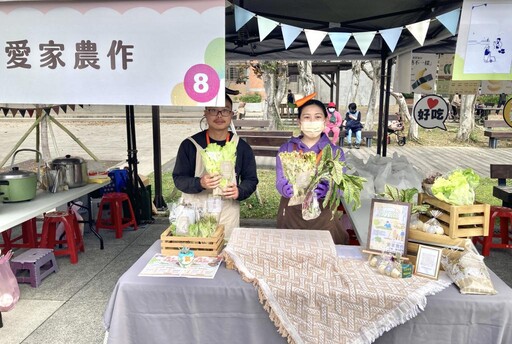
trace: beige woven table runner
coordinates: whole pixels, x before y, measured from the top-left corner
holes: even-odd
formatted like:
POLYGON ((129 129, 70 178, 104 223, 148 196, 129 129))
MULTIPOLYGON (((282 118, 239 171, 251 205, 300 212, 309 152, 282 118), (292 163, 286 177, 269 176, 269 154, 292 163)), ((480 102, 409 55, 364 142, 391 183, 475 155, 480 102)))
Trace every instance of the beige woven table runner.
POLYGON ((370 267, 366 261, 338 258, 330 233, 326 231, 321 231, 237 228, 233 232, 230 240, 224 251, 226 263, 238 270, 243 279, 254 284, 258 290, 260 301, 281 334, 288 339, 288 343, 370 343, 385 332, 417 315, 426 306, 426 295, 431 295, 442 290, 451 283, 447 280, 435 281, 415 276, 405 279, 396 279, 379 274, 370 267))

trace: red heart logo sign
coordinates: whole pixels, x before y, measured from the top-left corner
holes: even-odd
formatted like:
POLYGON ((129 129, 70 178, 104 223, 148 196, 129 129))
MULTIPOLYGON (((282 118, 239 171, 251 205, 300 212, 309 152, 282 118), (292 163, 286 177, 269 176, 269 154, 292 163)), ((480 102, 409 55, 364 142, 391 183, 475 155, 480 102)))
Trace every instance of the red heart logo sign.
POLYGON ((431 109, 433 108, 436 107, 439 102, 439 100, 438 99, 428 98, 427 100, 427 104, 430 110, 431 109))

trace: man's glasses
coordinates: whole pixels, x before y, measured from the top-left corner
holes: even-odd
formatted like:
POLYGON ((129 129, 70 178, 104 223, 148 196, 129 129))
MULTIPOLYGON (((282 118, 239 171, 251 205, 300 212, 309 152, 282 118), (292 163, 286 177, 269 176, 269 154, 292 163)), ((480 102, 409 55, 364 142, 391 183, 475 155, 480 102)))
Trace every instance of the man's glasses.
POLYGON ((212 116, 216 116, 220 113, 222 116, 223 117, 228 117, 233 115, 235 113, 231 110, 227 109, 223 109, 219 110, 219 109, 210 108, 205 110, 207 115, 212 116))

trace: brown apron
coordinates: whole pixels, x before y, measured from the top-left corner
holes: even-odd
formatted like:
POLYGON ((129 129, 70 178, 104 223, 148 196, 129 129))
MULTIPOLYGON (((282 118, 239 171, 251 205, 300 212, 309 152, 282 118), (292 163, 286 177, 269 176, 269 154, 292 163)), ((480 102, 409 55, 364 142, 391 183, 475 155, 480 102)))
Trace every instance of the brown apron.
MULTIPOLYGON (((225 228, 225 240, 229 239, 231 233, 234 228, 239 227, 239 220, 240 208, 239 201, 231 199, 221 199, 222 206, 219 218, 219 224, 223 224, 225 228)), ((196 205, 200 207, 204 207, 209 197, 213 197, 212 190, 203 190, 202 192, 195 194, 189 194, 183 193, 183 201, 196 205)), ((197 151, 196 154, 196 158, 195 177, 202 177, 205 173, 201 152, 204 149, 195 141, 190 137, 188 138, 195 146, 197 151)), ((233 134, 232 140, 238 145, 239 136, 233 134)), ((235 175, 234 166, 233 168, 233 175, 235 175)))
POLYGON ((318 218, 311 220, 304 220, 302 216, 302 204, 292 206, 288 206, 289 199, 281 196, 277 217, 277 228, 288 229, 301 229, 308 230, 312 229, 317 230, 328 230, 331 234, 333 240, 336 245, 341 245, 346 244, 347 235, 341 224, 340 216, 336 215, 331 221, 332 214, 331 210, 323 208, 322 204, 320 204, 321 213, 318 218))

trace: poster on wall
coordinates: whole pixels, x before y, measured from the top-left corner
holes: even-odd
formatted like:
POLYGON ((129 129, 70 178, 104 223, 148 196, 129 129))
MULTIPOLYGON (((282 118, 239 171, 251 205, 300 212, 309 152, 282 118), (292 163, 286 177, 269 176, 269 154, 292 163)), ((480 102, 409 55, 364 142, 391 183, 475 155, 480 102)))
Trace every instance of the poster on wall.
POLYGON ((0 52, 0 103, 21 104, 102 104, 209 106, 224 105, 225 78, 225 4, 222 0, 170 1, 108 1, 0 2, 0 41, 3 46, 0 52))
POLYGON ((412 53, 411 72, 410 81, 412 92, 422 94, 426 94, 434 92, 438 61, 438 57, 437 54, 428 54, 412 53))
POLYGON ((454 62, 453 80, 510 80, 512 76, 512 27, 509 22, 512 17, 512 3, 507 0, 492 0, 484 2, 469 0, 463 2, 461 18, 454 62))
POLYGON ((512 81, 498 80, 486 80, 481 82, 481 90, 482 94, 499 94, 503 93, 508 94, 512 94, 512 81))

